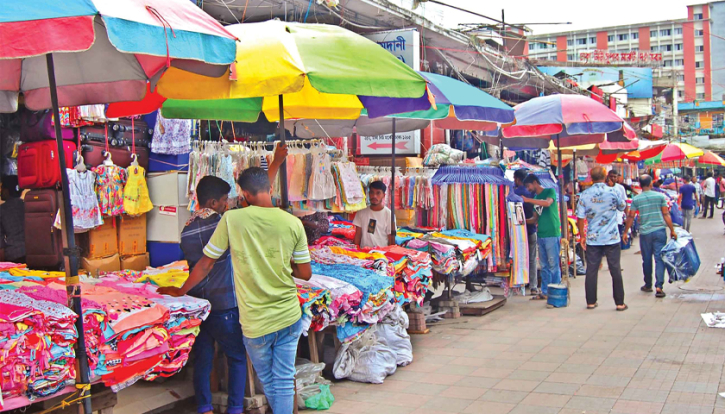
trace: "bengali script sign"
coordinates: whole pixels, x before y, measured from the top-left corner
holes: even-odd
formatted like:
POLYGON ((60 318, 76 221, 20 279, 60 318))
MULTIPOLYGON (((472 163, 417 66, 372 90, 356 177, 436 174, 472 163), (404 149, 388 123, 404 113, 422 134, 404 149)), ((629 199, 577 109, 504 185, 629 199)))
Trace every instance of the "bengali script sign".
POLYGON ((580 61, 584 63, 622 64, 633 65, 631 64, 652 65, 662 65, 662 54, 660 53, 635 51, 625 52, 611 52, 607 50, 595 50, 591 52, 580 52, 579 57, 580 61))

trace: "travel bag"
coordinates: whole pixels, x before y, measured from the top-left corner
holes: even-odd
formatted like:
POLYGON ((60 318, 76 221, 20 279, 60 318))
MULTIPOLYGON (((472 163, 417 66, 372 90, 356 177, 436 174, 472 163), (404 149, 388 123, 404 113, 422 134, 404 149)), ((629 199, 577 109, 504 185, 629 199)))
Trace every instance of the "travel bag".
MULTIPOLYGON (((52 114, 51 110, 37 111, 24 110, 22 114, 20 126, 21 140, 24 142, 34 142, 46 140, 54 140, 56 137, 52 114)), ((73 128, 61 127, 61 132, 63 140, 73 140, 75 136, 73 128)))
MULTIPOLYGON (((86 165, 89 169, 100 165, 105 159, 104 155, 105 151, 105 144, 96 142, 84 142, 81 147, 82 154, 86 165)), ((124 168, 128 168, 133 160, 131 156, 132 153, 129 147, 117 147, 109 146, 109 151, 111 155, 113 163, 118 166, 124 168)), ((148 148, 136 146, 136 151, 139 165, 148 171, 149 161, 149 152, 148 148)))
POLYGON ((25 216, 25 223, 24 228, 26 244, 26 263, 28 267, 34 269, 38 268, 47 269, 53 268, 57 270, 63 261, 62 250, 62 231, 54 227, 55 219, 62 199, 59 191, 52 189, 30 190, 26 195, 24 200, 25 216))
MULTIPOLYGON (((53 187, 60 182, 60 165, 56 141, 50 140, 32 142, 24 144, 19 147, 17 162, 18 166, 18 183, 20 188, 25 189, 31 189, 48 188, 53 187)), ((71 141, 64 141, 65 160, 67 168, 73 168, 74 164, 74 160, 77 155, 76 150, 76 144, 71 141)))

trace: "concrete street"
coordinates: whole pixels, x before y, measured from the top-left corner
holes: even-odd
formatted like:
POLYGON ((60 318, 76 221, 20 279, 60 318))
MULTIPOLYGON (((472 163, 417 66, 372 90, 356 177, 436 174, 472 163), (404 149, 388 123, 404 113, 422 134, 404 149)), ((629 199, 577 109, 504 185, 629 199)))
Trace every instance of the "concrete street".
POLYGON ((722 221, 718 215, 711 220, 695 219, 692 228, 702 263, 699 274, 687 284, 665 284, 667 297, 661 300, 639 291, 642 279, 638 240, 622 256, 628 311, 616 313, 611 293, 611 281, 606 265, 599 275, 599 307, 593 311, 585 309, 583 275, 572 281, 571 305, 564 309, 548 309, 540 302, 531 302, 528 297, 512 297, 504 307, 484 317, 464 317, 449 325, 433 327, 429 335, 413 336, 415 361, 378 385, 342 381, 331 387, 336 399, 330 413, 436 414, 441 413, 510 414, 725 414, 725 399, 716 394, 725 390, 725 330, 707 328, 699 313, 725 310, 723 282, 715 273, 715 265, 725 253, 722 221))

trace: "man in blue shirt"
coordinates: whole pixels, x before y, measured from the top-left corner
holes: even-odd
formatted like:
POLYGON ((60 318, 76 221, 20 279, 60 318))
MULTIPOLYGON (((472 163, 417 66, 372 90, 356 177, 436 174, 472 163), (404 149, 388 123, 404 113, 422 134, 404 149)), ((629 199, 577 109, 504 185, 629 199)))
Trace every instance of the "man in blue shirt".
MULTIPOLYGON (((528 203, 523 204, 524 213, 527 224, 528 247, 529 257, 529 284, 532 296, 540 293, 538 287, 537 258, 537 231, 536 220, 534 216, 534 208, 532 204, 528 203)), ((524 197, 533 198, 535 195, 528 191, 523 182, 529 172, 524 169, 519 169, 514 172, 514 181, 515 185, 514 190, 514 194, 524 197)))
POLYGON ((607 173, 603 167, 597 166, 590 171, 593 185, 582 193, 577 208, 577 223, 580 235, 585 233, 585 219, 587 225, 586 238, 582 238, 581 244, 586 253, 587 267, 585 285, 587 309, 593 309, 597 307, 597 277, 602 258, 606 256, 613 283, 613 295, 617 311, 625 311, 628 307, 624 302, 624 290, 620 262, 621 255, 620 232, 617 223, 617 216, 625 210, 626 202, 615 188, 606 185, 605 180, 607 173))
POLYGON ((679 188, 679 193, 678 204, 679 204, 683 214, 683 227, 686 231, 690 231, 691 222, 694 216, 695 207, 699 205, 699 201, 696 196, 697 190, 695 186, 690 183, 691 177, 685 177, 684 180, 685 184, 679 188))

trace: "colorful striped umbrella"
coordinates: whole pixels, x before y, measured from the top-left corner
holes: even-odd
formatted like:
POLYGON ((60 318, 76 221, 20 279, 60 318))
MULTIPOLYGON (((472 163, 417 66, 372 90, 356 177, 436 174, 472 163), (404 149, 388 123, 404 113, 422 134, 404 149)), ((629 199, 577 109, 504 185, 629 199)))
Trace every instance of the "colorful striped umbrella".
POLYGON ((26 107, 35 110, 51 108, 50 90, 45 55, 53 52, 59 104, 65 106, 93 104, 142 99, 146 92, 146 81, 159 75, 169 67, 180 68, 203 75, 222 76, 234 59, 236 38, 211 17, 188 0, 133 0, 115 1, 93 0, 27 0, 3 2, 3 10, 0 14, 0 79, 0 112, 13 112, 18 109, 18 93, 23 93, 26 107))
POLYGON ((718 155, 710 151, 706 151, 702 156, 698 158, 697 162, 700 164, 718 165, 725 166, 725 160, 718 155))
POLYGON ((396 119, 396 132, 407 132, 427 127, 430 121, 434 121, 438 128, 482 131, 494 129, 503 124, 508 125, 515 121, 513 108, 478 88, 452 78, 427 72, 418 72, 428 83, 428 87, 435 100, 435 107, 427 110, 396 114, 383 118, 369 118, 365 114, 354 120, 306 119, 289 120, 285 122, 285 127, 299 137, 306 138, 332 136, 350 136, 354 127, 359 135, 370 136, 389 134, 392 130, 392 120, 396 119))
POLYGON ((671 143, 665 147, 660 156, 662 162, 675 161, 694 158, 702 156, 705 153, 700 149, 686 143, 671 143))

